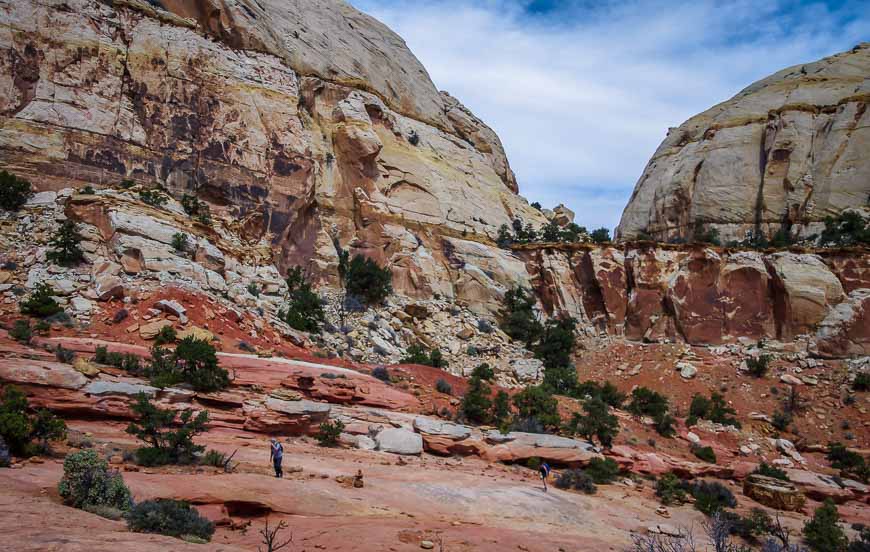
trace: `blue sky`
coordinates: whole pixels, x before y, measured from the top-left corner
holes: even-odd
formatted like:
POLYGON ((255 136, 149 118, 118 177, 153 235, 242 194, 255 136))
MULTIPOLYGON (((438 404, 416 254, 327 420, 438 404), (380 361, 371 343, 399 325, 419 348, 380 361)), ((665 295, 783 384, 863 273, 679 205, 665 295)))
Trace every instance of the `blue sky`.
POLYGON ((847 2, 807 2, 768 0, 623 1, 560 0, 349 0, 356 7, 374 16, 400 34, 424 65, 439 89, 447 90, 496 130, 503 142, 524 196, 549 208, 561 202, 575 211, 578 224, 614 228, 644 166, 670 127, 730 97, 749 84, 783 68, 846 50, 870 38, 870 11, 867 0, 847 2))

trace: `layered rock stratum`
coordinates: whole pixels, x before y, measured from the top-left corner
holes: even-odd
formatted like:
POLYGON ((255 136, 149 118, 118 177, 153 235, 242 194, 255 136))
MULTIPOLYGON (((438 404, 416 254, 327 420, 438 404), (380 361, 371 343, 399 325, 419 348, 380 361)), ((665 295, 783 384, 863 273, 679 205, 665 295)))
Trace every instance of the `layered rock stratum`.
POLYGON ((819 232, 825 216, 836 216, 844 210, 867 205, 870 192, 870 113, 866 108, 870 97, 870 43, 863 43, 848 51, 818 61, 789 67, 751 85, 732 98, 713 107, 670 130, 639 179, 618 227, 618 235, 625 240, 646 234, 660 240, 691 239, 700 232, 716 229, 724 241, 743 241, 751 232, 771 237, 781 228, 800 238, 819 232))
POLYGON ((248 249, 269 249, 279 269, 302 264, 325 281, 335 281, 336 243, 366 254, 393 270, 395 289, 410 296, 442 296, 476 302, 492 300, 493 292, 519 281, 493 281, 475 259, 489 255, 497 228, 517 217, 541 225, 545 218, 516 193, 517 185, 497 135, 455 99, 437 90, 423 67, 394 32, 339 0, 158 2, 77 0, 66 2, 3 2, 0 7, 3 29, 0 35, 0 164, 32 180, 41 189, 111 185, 128 178, 142 184, 159 183, 174 193, 194 192, 235 222, 233 228, 248 249))

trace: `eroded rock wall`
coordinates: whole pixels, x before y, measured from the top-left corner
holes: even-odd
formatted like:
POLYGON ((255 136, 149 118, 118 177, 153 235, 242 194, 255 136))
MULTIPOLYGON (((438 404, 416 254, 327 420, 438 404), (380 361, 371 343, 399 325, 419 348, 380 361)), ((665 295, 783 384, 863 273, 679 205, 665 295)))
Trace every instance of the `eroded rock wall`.
POLYGON ((455 99, 437 89, 401 39, 383 25, 339 0, 146 2, 136 0, 45 2, 0 2, 0 166, 29 178, 39 190, 115 186, 125 178, 141 184, 159 183, 178 196, 190 192, 209 202, 218 221, 254 248, 269 246, 278 269, 303 264, 321 283, 335 281, 336 243, 369 255, 394 270, 396 291, 418 297, 440 296, 494 303, 505 282, 494 282, 481 265, 505 263, 491 243, 499 226, 517 216, 539 225, 546 220, 516 193, 516 182, 497 135, 455 99))
POLYGON ((616 232, 621 239, 633 239, 644 233, 660 240, 690 239, 697 233, 716 228, 724 242, 745 239, 750 232, 759 232, 769 238, 782 227, 801 239, 820 231, 824 218, 866 204, 870 189, 870 111, 866 108, 870 97, 870 43, 860 44, 852 50, 814 62, 788 68, 749 86, 734 97, 686 121, 679 128, 671 128, 639 179, 616 232))
POLYGON ((803 334, 817 340, 817 352, 824 356, 849 356, 870 354, 866 328, 870 326, 867 304, 870 282, 866 268, 870 255, 867 251, 841 252, 772 252, 745 251, 697 246, 666 246, 647 244, 616 247, 530 248, 515 251, 525 262, 534 288, 547 314, 574 316, 587 331, 649 341, 680 340, 699 345, 732 342, 739 338, 792 340, 803 334))

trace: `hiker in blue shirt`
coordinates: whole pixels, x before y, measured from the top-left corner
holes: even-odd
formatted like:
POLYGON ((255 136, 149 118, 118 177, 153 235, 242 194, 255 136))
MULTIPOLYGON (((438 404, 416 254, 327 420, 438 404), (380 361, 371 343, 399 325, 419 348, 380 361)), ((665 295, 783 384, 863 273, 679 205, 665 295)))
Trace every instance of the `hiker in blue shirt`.
POLYGON ((273 464, 276 478, 282 478, 283 476, 282 468, 283 452, 283 447, 274 437, 270 441, 270 460, 273 464))
POLYGON ((547 485, 547 479, 550 473, 550 466, 546 462, 542 462, 539 468, 540 475, 542 479, 545 493, 548 490, 547 485))

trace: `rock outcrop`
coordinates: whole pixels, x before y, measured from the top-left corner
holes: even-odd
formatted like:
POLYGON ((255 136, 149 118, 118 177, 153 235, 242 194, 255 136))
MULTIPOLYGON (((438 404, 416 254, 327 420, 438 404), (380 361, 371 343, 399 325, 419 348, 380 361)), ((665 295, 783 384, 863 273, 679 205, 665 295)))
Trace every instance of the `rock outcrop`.
MULTIPOLYGON (((29 0, 0 6, 6 32, 1 34, 0 163, 31 180, 39 190, 115 186, 124 179, 147 185, 158 182, 176 196, 194 194, 211 205, 217 234, 239 234, 245 251, 263 254, 281 270, 300 264, 323 282, 335 282, 336 244, 368 255, 394 271, 394 288, 410 296, 429 297, 433 294, 479 302, 493 302, 503 287, 516 281, 492 281, 487 264, 509 262, 491 245, 499 226, 518 216, 539 225, 547 221, 521 197, 497 135, 456 100, 436 89, 422 66, 394 32, 340 0, 156 2, 79 0, 47 4, 29 0)), ((121 230, 113 245, 128 272, 159 269, 171 255, 172 227, 118 216, 109 207, 100 230, 121 230)), ((206 243, 195 252, 196 259, 209 259, 202 269, 177 263, 191 275, 218 289, 224 266, 206 243)), ((117 293, 117 286, 107 285, 105 294, 117 293)))
POLYGON ((865 154, 870 146, 870 111, 866 110, 870 95, 870 43, 863 43, 849 51, 814 62, 790 67, 749 86, 734 97, 694 117, 669 132, 638 181, 616 233, 620 238, 631 239, 645 233, 661 240, 693 238, 697 233, 717 229, 723 241, 744 240, 749 232, 760 232, 769 238, 781 227, 802 238, 819 231, 826 216, 834 216, 847 209, 865 204, 870 193, 870 158, 865 154))

